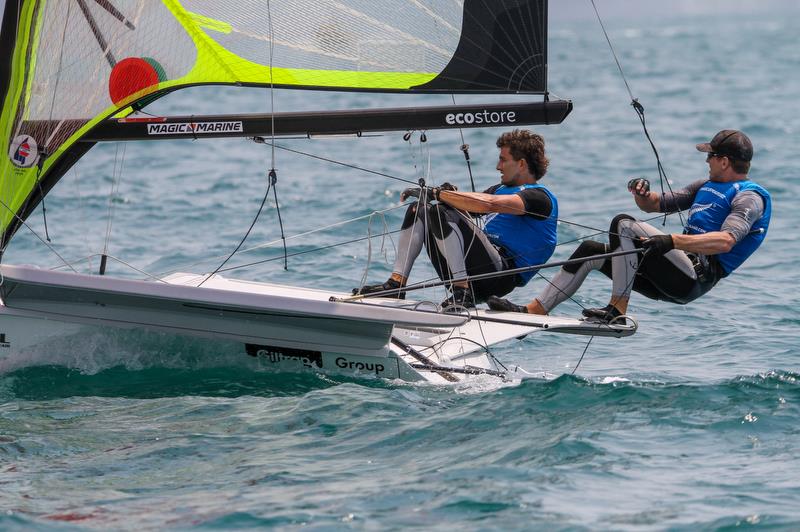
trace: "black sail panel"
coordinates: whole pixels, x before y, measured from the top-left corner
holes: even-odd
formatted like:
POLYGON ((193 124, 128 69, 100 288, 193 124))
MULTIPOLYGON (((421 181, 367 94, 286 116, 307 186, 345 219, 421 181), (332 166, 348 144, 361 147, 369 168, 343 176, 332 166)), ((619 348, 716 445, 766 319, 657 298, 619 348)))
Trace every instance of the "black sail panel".
POLYGON ((465 0, 464 15, 461 37, 454 56, 442 72, 433 80, 413 89, 421 91, 478 92, 508 92, 547 93, 547 0, 465 0))

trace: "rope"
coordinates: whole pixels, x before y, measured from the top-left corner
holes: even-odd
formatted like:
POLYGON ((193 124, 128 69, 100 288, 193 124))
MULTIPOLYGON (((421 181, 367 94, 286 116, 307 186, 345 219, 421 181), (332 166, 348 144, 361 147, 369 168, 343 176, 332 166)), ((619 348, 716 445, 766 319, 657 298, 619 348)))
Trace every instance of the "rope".
POLYGON ((45 195, 42 188, 40 177, 44 161, 45 155, 46 154, 42 153, 37 164, 37 172, 36 176, 37 186, 41 197, 42 209, 43 221, 46 239, 48 243, 52 241, 49 235, 46 213, 45 195))
POLYGON ((283 245, 284 253, 284 270, 288 272, 288 253, 283 223, 277 193, 277 175, 275 162, 276 158, 274 145, 275 140, 274 92, 275 90, 273 72, 274 46, 274 34, 270 0, 267 0, 267 10, 269 30, 269 66, 270 86, 269 93, 270 97, 271 145, 271 168, 268 175, 272 187, 283 245))
MULTIPOLYGON (((388 264, 388 257, 386 256, 385 245, 385 237, 390 234, 389 231, 387 222, 383 213, 374 212, 370 214, 367 227, 368 237, 367 235, 368 246, 367 261, 364 272, 362 275, 359 287, 363 287, 366 283, 368 276, 372 260, 372 222, 375 216, 381 215, 384 227, 384 232, 382 235, 381 245, 380 250, 388 264)), ((391 241, 396 253, 396 248, 393 241, 390 236, 390 241, 391 241)))
POLYGON ((224 265, 228 262, 244 243, 252 230, 258 219, 268 198, 271 187, 273 182, 271 173, 268 180, 268 185, 260 206, 251 224, 246 233, 237 246, 214 271, 203 279, 197 286, 200 287, 210 278, 221 270, 224 265))
POLYGON ((595 336, 591 336, 588 341, 579 359, 579 360, 571 372, 570 375, 574 375, 581 363, 584 358, 585 354, 586 354, 591 343, 595 336))
POLYGON ((56 251, 52 244, 41 237, 32 227, 4 202, 0 199, 0 205, 10 212, 11 214, 39 240, 53 253, 70 269, 75 273, 78 273, 73 266, 56 251))
POLYGON ((591 260, 610 258, 620 256, 643 253, 643 249, 633 249, 635 250, 620 251, 561 261, 557 261, 541 264, 495 272, 491 272, 444 281, 415 283, 398 289, 393 289, 376 292, 366 295, 356 295, 341 299, 349 301, 361 299, 365 297, 378 297, 391 294, 395 294, 401 291, 406 292, 461 282, 469 282, 500 277, 542 269, 582 263, 591 260))
POLYGON ((115 154, 111 188, 109 193, 108 204, 107 224, 103 250, 101 257, 108 254, 109 241, 112 230, 115 211, 114 197, 118 192, 122 174, 127 144, 122 143, 122 157, 119 153, 120 143, 117 143, 115 154))
POLYGON ((417 182, 407 179, 384 173, 368 169, 351 164, 302 151, 279 145, 269 141, 263 137, 256 136, 258 137, 252 137, 254 142, 262 144, 270 145, 278 149, 330 163, 376 175, 377 175, 412 185, 417 185, 417 182))
MULTIPOLYGON (((464 136, 462 128, 458 128, 459 133, 461 140, 461 144, 460 149, 464 155, 469 177, 470 178, 471 190, 472 192, 476 192, 476 189, 472 172, 469 151, 469 146, 466 142, 464 136)), ((454 106, 456 105, 455 95, 451 94, 452 101, 454 106)))
MULTIPOLYGON (((668 190, 672 193, 672 189, 663 166, 657 149, 650 135, 646 125, 644 106, 634 97, 631 89, 605 27, 594 0, 590 0, 602 30, 631 100, 631 106, 633 107, 642 126, 644 134, 651 147, 656 159, 658 173, 659 177, 662 197, 665 191, 664 185, 666 184, 668 190)), ((682 225, 686 225, 683 219, 682 211, 677 211, 682 225)), ((666 220, 667 214, 665 213, 662 225, 666 225, 666 220)))
POLYGON ((273 167, 269 173, 270 184, 272 185, 273 194, 275 202, 277 215, 281 234, 281 239, 283 243, 284 259, 284 270, 288 271, 288 250, 287 250, 285 234, 277 194, 277 175, 275 170, 273 167))

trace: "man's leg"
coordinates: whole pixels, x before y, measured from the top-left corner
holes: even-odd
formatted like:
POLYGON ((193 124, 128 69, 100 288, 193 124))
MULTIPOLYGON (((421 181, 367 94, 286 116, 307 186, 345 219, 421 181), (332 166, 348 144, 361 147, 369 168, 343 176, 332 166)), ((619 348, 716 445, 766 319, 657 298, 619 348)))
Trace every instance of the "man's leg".
POLYGON ((547 314, 559 304, 572 297, 584 282, 590 272, 594 270, 610 270, 610 265, 606 259, 589 259, 587 258, 609 252, 607 245, 596 241, 583 241, 569 259, 587 259, 580 263, 563 266, 543 290, 527 307, 528 312, 538 314, 547 314))
MULTIPOLYGON (((610 277, 611 271, 611 263, 606 259, 590 259, 583 262, 563 266, 548 283, 548 284, 531 302, 524 306, 518 305, 506 299, 492 298, 488 299, 489 307, 495 310, 515 312, 526 312, 532 314, 547 314, 555 307, 575 294, 591 270, 599 270, 610 277)), ((569 259, 581 259, 605 253, 608 251, 607 245, 599 242, 587 240, 581 243, 569 259)))
MULTIPOLYGON (((640 257, 638 252, 611 258, 612 270, 612 294, 608 305, 602 308, 584 309, 583 314, 588 317, 597 318, 607 321, 612 321, 626 313, 632 289, 652 299, 670 299, 662 287, 666 287, 674 294, 684 294, 695 285, 696 276, 692 263, 684 251, 672 250, 662 256, 646 258, 642 265, 659 274, 655 276, 644 276, 640 270, 640 257)), ((609 232, 610 247, 615 251, 635 251, 640 240, 664 233, 649 224, 637 220, 630 216, 623 214, 613 218, 609 232)))
POLYGON ((397 253, 391 278, 396 280, 405 285, 414 263, 423 248, 426 230, 426 223, 429 218, 429 205, 424 205, 422 209, 418 208, 418 204, 413 204, 407 209, 398 239, 397 253))
MULTIPOLYGON (((431 208, 431 217, 428 227, 431 244, 427 248, 433 265, 442 280, 459 279, 481 274, 502 271, 504 264, 499 252, 489 241, 485 234, 467 217, 455 209, 441 204, 431 208)), ((470 290, 468 296, 473 297, 473 303, 485 299, 504 283, 509 284, 513 289, 513 279, 487 279, 469 283, 465 281, 454 282, 453 286, 458 288, 459 295, 465 290, 470 290)), ((453 297, 458 300, 456 289, 453 297)))
MULTIPOLYGON (((631 291, 635 290, 643 293, 648 297, 655 296, 640 289, 637 274, 639 270, 640 256, 637 252, 612 258, 612 295, 609 304, 615 308, 621 315, 627 311, 631 291)), ((627 215, 618 215, 613 221, 610 229, 612 244, 616 241, 618 245, 614 248, 625 251, 634 251, 637 247, 635 243, 639 240, 664 233, 646 222, 638 221, 627 215)), ((673 284, 692 286, 696 276, 693 265, 686 253, 680 250, 671 250, 662 257, 647 258, 648 262, 652 263, 666 261, 670 263, 667 271, 675 271, 675 274, 662 279, 652 280, 656 284, 664 283, 667 287, 673 284)), ((679 286, 672 290, 683 291, 684 289, 679 286)))
POLYGON ((418 203, 410 205, 406 212, 400 231, 396 258, 390 278, 384 283, 368 285, 353 289, 353 295, 365 295, 373 293, 395 290, 395 294, 388 294, 384 297, 405 298, 405 293, 399 290, 406 285, 408 277, 415 261, 423 247, 426 231, 426 224, 428 220, 430 208, 427 204, 420 208, 418 203))

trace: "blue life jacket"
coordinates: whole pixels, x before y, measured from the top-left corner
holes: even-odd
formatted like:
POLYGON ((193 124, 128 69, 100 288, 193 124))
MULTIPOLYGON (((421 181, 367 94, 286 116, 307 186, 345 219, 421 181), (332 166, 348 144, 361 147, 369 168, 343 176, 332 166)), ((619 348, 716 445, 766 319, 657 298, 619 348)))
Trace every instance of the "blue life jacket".
MULTIPOLYGON (((547 188, 538 184, 527 184, 510 188, 502 184, 493 194, 506 195, 515 194, 525 189, 540 188, 549 196, 552 206, 551 215, 546 219, 537 218, 531 215, 518 215, 503 213, 493 213, 488 216, 484 231, 492 244, 503 249, 507 257, 513 259, 515 267, 524 267, 545 263, 551 256, 555 248, 557 240, 557 229, 558 207, 556 198, 547 188)), ((517 274, 521 280, 517 286, 524 286, 535 275, 536 271, 530 271, 517 274)))
POLYGON ((727 275, 737 268, 760 246, 766 235, 771 215, 771 197, 765 189, 752 181, 746 180, 731 182, 721 182, 707 181, 696 194, 685 229, 685 234, 703 234, 708 232, 719 231, 726 217, 730 214, 732 202, 737 193, 745 191, 754 191, 761 195, 765 204, 764 211, 760 219, 754 223, 749 234, 736 244, 729 252, 715 255, 727 275))

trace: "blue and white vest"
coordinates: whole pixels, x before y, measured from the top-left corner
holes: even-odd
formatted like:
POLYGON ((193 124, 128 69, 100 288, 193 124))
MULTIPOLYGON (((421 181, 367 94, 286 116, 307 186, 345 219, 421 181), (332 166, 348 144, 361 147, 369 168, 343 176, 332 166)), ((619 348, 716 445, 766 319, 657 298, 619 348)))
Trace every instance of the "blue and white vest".
POLYGON ((764 188, 749 180, 730 182, 721 182, 707 181, 696 194, 685 229, 685 234, 701 234, 720 230, 725 219, 731 213, 731 204, 737 193, 745 191, 754 191, 761 195, 765 203, 763 215, 753 225, 750 233, 735 245, 729 252, 715 255, 727 275, 737 268, 760 246, 766 235, 771 215, 771 199, 769 194, 764 188))
MULTIPOLYGON (((488 216, 484 231, 492 244, 504 249, 507 256, 513 259, 516 268, 544 264, 551 256, 555 248, 557 240, 557 229, 558 207, 556 198, 548 189, 541 185, 535 184, 526 184, 520 186, 510 187, 503 185, 493 192, 497 195, 506 195, 515 194, 525 189, 540 188, 549 196, 552 206, 551 215, 546 219, 542 219, 529 215, 518 215, 502 213, 493 213, 488 216)), ((521 279, 519 286, 523 286, 535 275, 536 271, 531 271, 518 274, 521 279)))

